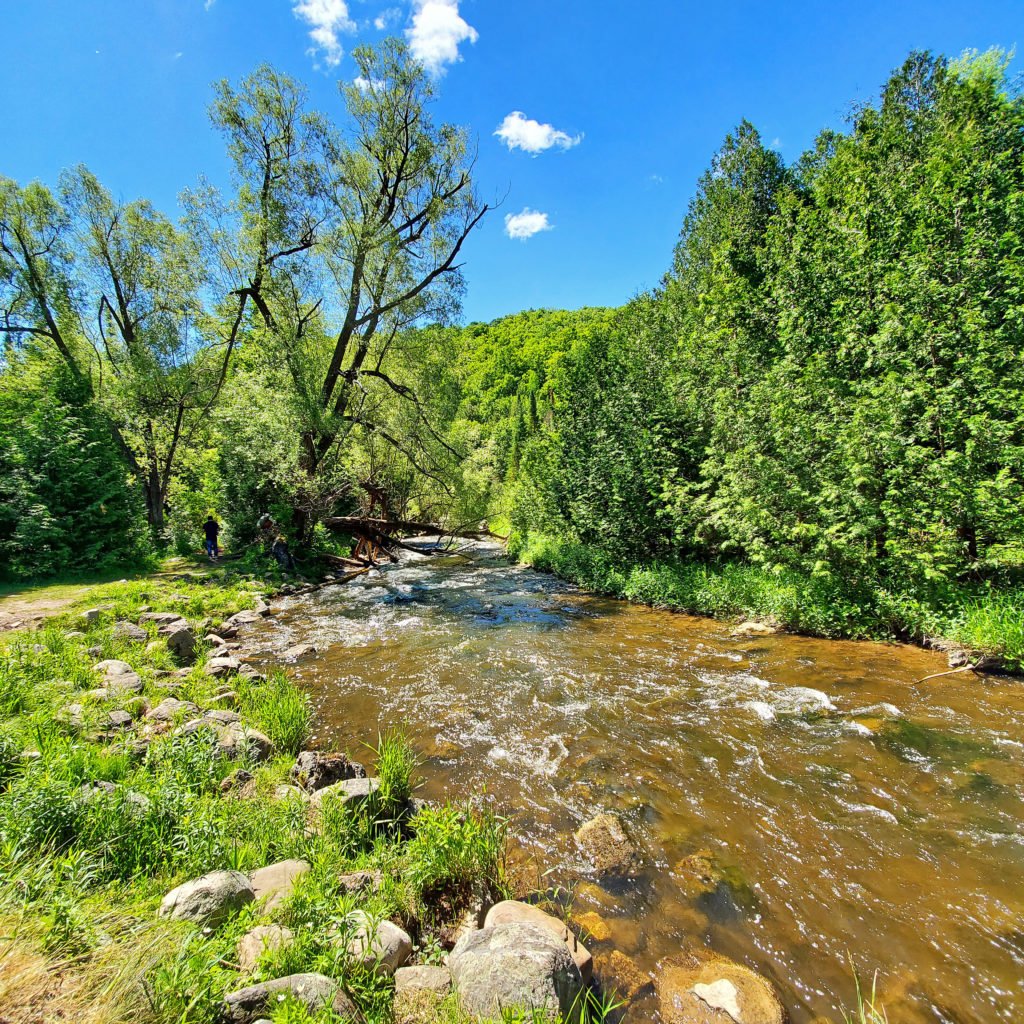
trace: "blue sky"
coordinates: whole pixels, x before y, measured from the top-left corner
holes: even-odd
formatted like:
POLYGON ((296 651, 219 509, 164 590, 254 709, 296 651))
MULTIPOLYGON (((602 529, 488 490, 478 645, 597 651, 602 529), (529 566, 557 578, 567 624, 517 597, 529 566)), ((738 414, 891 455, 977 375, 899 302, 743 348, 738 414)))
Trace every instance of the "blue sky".
POLYGON ((465 319, 479 321, 526 308, 618 304, 656 284, 666 267, 695 182, 726 133, 744 116, 789 160, 795 159, 823 126, 841 127, 852 103, 874 98, 887 75, 914 48, 947 53, 1024 43, 1023 0, 874 0, 784 3, 578 0, 95 0, 0 0, 0 31, 6 59, 0 64, 0 101, 5 129, 0 172, 23 182, 36 178, 52 184, 62 168, 83 162, 125 200, 144 195, 173 215, 178 192, 202 174, 221 185, 227 181, 227 158, 205 115, 212 80, 240 77, 265 60, 306 82, 314 105, 341 116, 335 81, 353 76, 350 48, 390 33, 404 35, 439 77, 440 96, 435 117, 466 125, 479 142, 476 182, 484 199, 504 199, 467 247, 465 319))

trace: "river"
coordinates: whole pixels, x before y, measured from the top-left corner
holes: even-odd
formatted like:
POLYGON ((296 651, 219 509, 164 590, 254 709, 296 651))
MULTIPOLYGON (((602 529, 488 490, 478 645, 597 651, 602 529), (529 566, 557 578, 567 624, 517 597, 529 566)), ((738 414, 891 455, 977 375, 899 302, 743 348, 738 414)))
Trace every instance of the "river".
MULTIPOLYGON (((540 885, 575 889, 574 912, 595 910, 609 922, 611 939, 592 950, 618 948, 656 977, 659 962, 689 943, 703 943, 774 980, 795 1024, 826 1014, 838 1023, 854 999, 850 959, 869 985, 874 971, 891 1024, 973 1024, 1024 1020, 1024 695, 1020 680, 955 675, 915 685, 918 679, 945 669, 943 657, 911 647, 782 636, 733 638, 730 625, 587 595, 558 579, 508 563, 495 545, 475 543, 433 558, 412 557, 343 585, 284 600, 253 640, 265 662, 293 643, 312 642, 319 652, 298 661, 292 671, 315 701, 317 738, 360 756, 379 733, 401 722, 424 759, 422 796, 460 798, 479 792, 511 818, 540 885), (637 879, 608 891, 594 884, 571 836, 581 823, 604 810, 622 815, 645 860, 637 879), (693 864, 714 864, 711 883, 694 878, 693 864)), ((630 1020, 657 1019, 656 1000, 635 1004, 630 1020)))

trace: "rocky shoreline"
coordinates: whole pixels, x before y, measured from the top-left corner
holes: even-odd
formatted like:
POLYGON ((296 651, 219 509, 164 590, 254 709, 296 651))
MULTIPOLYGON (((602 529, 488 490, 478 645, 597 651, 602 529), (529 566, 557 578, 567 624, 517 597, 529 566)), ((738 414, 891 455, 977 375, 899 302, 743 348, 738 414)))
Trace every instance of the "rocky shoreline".
MULTIPOLYGON (((665 961, 656 977, 641 969, 628 955, 615 949, 592 956, 585 943, 592 937, 605 944, 609 933, 603 918, 592 910, 567 922, 528 902, 507 900, 489 906, 481 901, 462 919, 443 964, 409 963, 413 941, 395 922, 355 918, 352 937, 342 939, 348 956, 362 957, 394 977, 396 1020, 414 1014, 414 1008, 455 991, 466 1011, 481 1017, 493 1016, 501 1006, 538 1006, 569 1019, 582 1015, 587 990, 620 1013, 640 998, 654 996, 664 1024, 782 1024, 789 1019, 779 994, 771 982, 751 969, 702 947, 682 948, 678 956, 665 961)), ((582 825, 573 837, 599 885, 620 882, 639 870, 639 857, 620 817, 604 812, 582 825)), ((293 769, 298 784, 291 790, 314 811, 327 799, 346 804, 364 799, 375 780, 355 777, 338 781, 332 758, 338 758, 361 776, 364 769, 341 756, 305 750, 293 769)), ((283 988, 298 994, 313 1009, 330 1003, 337 1011, 347 1003, 343 992, 328 999, 330 987, 324 976, 300 974, 245 988, 227 998, 233 1006, 263 1005, 283 988)), ((239 963, 244 968, 265 945, 285 945, 295 937, 270 917, 245 936, 239 946, 239 963)), ((238 664, 236 671, 248 672, 245 626, 275 612, 264 602, 256 614, 245 613, 229 622, 225 645, 238 664)), ((262 869, 288 881, 273 893, 270 903, 281 900, 304 866, 283 864, 262 869)), ((316 653, 312 644, 300 644, 281 651, 259 647, 258 656, 293 661, 316 653)), ((332 584, 328 583, 286 588, 266 598, 299 596, 332 584)), ((228 1019, 244 1024, 256 1019, 233 1007, 228 1019)), ((257 899, 259 878, 250 880, 257 899)), ((409 805, 410 818, 416 813, 415 799, 409 805)))

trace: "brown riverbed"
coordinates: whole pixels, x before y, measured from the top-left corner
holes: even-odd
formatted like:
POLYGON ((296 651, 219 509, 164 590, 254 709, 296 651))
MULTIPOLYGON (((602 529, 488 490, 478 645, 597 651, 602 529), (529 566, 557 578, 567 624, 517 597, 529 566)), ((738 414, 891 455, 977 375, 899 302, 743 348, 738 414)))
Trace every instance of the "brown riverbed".
MULTIPOLYGON (((412 560, 306 597, 287 599, 254 640, 267 654, 304 641, 319 649, 294 667, 316 704, 318 737, 358 755, 381 731, 402 722, 423 756, 424 796, 458 798, 479 792, 513 819, 543 886, 576 887, 574 911, 597 910, 610 923, 613 938, 594 949, 619 948, 656 978, 659 962, 689 943, 704 943, 774 979, 796 1024, 824 1014, 839 1022, 854 999, 849 957, 869 983, 874 970, 891 1024, 972 1024, 1024 1020, 1024 682, 956 676, 914 684, 946 666, 941 656, 909 647, 780 636, 734 639, 729 625, 585 595, 556 579, 508 564, 494 547, 472 544, 462 554, 412 560), (571 836, 581 822, 606 809, 622 814, 644 854, 645 868, 634 882, 607 890, 593 884, 571 836), (684 865, 695 853, 713 860, 714 882, 698 882, 684 865)), ((656 1001, 637 1003, 630 1019, 656 1019, 656 1001)))

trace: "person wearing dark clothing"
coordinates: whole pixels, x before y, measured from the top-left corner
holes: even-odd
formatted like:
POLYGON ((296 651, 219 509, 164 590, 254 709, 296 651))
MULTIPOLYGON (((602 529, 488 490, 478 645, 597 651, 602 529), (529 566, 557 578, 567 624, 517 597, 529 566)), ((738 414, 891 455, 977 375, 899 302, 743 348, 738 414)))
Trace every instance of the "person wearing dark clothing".
POLYGON ((265 550, 273 556, 283 571, 296 572, 296 567, 293 557, 290 552, 286 538, 282 534, 279 526, 268 513, 264 513, 256 525, 265 550))
POLYGON ((204 525, 206 551, 211 561, 215 561, 219 556, 219 550, 218 539, 220 526, 211 514, 208 518, 204 525))

